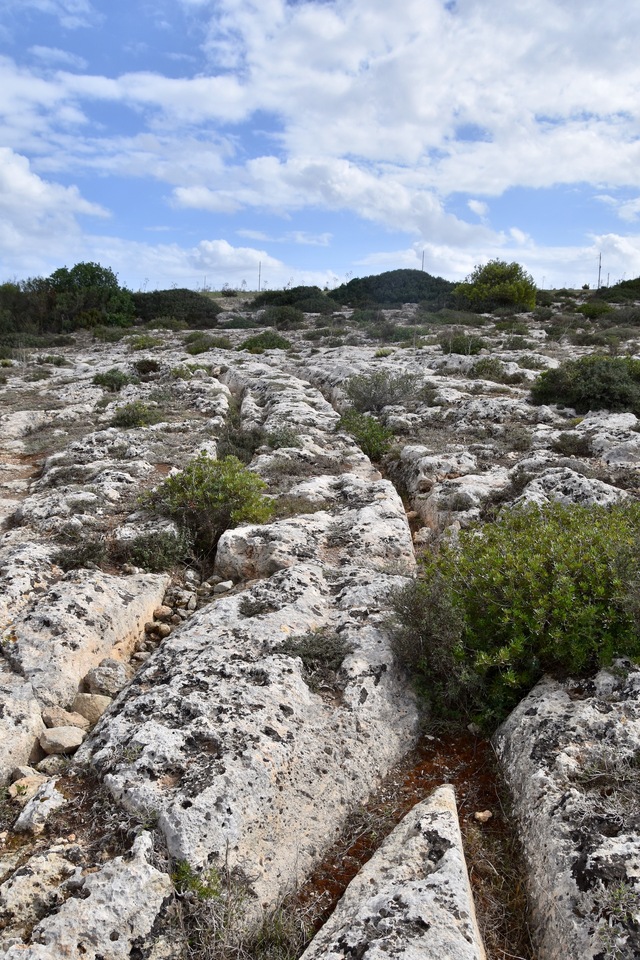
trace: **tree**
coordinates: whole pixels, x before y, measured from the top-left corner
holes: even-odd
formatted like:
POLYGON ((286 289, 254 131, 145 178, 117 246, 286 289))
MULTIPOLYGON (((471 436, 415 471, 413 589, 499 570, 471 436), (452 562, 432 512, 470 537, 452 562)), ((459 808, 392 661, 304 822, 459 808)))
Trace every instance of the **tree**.
POLYGON ((489 312, 499 307, 511 307, 523 311, 533 310, 536 302, 536 287, 532 276, 526 272, 522 266, 516 262, 508 263, 502 260, 494 259, 483 266, 478 264, 462 283, 455 287, 453 294, 459 306, 476 312, 489 312))
POLYGON ((99 323, 124 326, 132 321, 135 311, 132 295, 120 286, 116 275, 111 269, 94 262, 81 262, 71 268, 63 267, 53 272, 46 281, 53 294, 52 318, 54 323, 63 329, 73 329, 83 326, 94 326, 99 323))

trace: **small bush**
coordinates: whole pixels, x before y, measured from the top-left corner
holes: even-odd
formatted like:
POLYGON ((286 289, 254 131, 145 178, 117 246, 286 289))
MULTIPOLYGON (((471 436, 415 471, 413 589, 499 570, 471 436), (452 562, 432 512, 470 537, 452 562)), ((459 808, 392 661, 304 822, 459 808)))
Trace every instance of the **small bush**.
POLYGON ((535 404, 561 403, 572 407, 579 413, 585 413, 591 410, 606 409, 612 411, 630 411, 640 416, 640 361, 627 357, 611 357, 595 354, 572 361, 567 361, 555 369, 547 370, 541 374, 531 386, 531 397, 535 404))
POLYGON ((518 360, 519 366, 524 369, 537 370, 547 370, 547 364, 539 358, 533 355, 523 355, 518 360))
POLYGON ((291 427, 282 427, 266 435, 266 443, 273 449, 288 448, 298 448, 302 446, 300 436, 291 427))
POLYGON ((237 457, 241 462, 246 464, 250 463, 256 450, 266 443, 266 433, 261 427, 242 428, 234 416, 225 424, 217 440, 217 451, 219 459, 230 456, 237 457))
POLYGON ((611 313, 613 309, 609 304, 603 301, 593 300, 583 304, 577 308, 577 312, 589 319, 598 319, 606 314, 611 313))
POLYGON ((207 296, 185 288, 134 293, 133 298, 137 314, 142 320, 151 322, 158 318, 170 317, 192 328, 210 329, 217 325, 217 318, 222 308, 207 296))
POLYGON ((385 427, 374 417, 354 410, 345 412, 338 423, 338 429, 350 434, 356 441, 362 450, 372 461, 379 462, 388 451, 393 439, 393 431, 385 427))
POLYGON ((129 338, 129 348, 133 351, 152 349, 163 344, 162 340, 149 334, 141 334, 129 338))
POLYGON ((61 549, 53 555, 52 560, 66 572, 89 566, 101 566, 107 559, 108 554, 106 542, 100 539, 89 539, 61 549))
POLYGON ((325 630, 317 630, 304 635, 287 638, 274 652, 300 658, 303 664, 304 680, 313 692, 318 692, 324 688, 335 688, 337 681, 337 674, 345 658, 352 650, 345 640, 335 633, 325 630))
POLYGON ((458 545, 444 545, 437 556, 426 561, 423 580, 415 581, 393 598, 396 621, 394 645, 398 658, 413 673, 426 696, 435 718, 473 719, 488 730, 496 726, 545 673, 557 677, 588 674, 611 663, 614 656, 640 656, 637 595, 640 578, 640 503, 605 508, 554 504, 543 509, 528 507, 504 511, 497 521, 461 531, 458 545))
POLYGON ((567 432, 561 432, 555 440, 550 444, 553 450, 566 456, 579 457, 589 457, 593 455, 590 439, 584 435, 569 431, 567 432))
POLYGON ((478 264, 466 280, 453 289, 453 295, 457 303, 476 312, 488 312, 503 307, 509 307, 521 311, 533 310, 536 304, 536 287, 532 276, 526 272, 520 264, 494 259, 483 266, 478 264))
POLYGON ((157 360, 153 358, 141 358, 134 361, 132 365, 140 376, 144 376, 160 372, 161 368, 161 363, 157 360))
POLYGON ((231 341, 227 337, 221 336, 214 337, 203 333, 197 333, 186 338, 187 343, 186 350, 190 355, 198 355, 214 348, 221 349, 232 349, 231 341))
POLYGON ((267 331, 248 338, 237 348, 240 350, 246 350, 251 353, 256 354, 262 353, 266 350, 279 349, 290 349, 292 345, 287 339, 271 331, 267 331))
POLYGON ((279 306, 270 306, 265 309, 260 319, 261 325, 272 326, 279 330, 289 330, 298 329, 304 325, 304 315, 302 311, 293 306, 285 305, 279 306))
POLYGON ((500 383, 504 382, 505 373, 505 369, 501 361, 495 357, 484 357, 473 364, 470 371, 472 377, 494 381, 500 383))
POLYGON ((243 523, 265 523, 273 514, 273 503, 262 494, 267 484, 259 477, 250 471, 235 456, 214 460, 202 451, 180 473, 167 477, 156 489, 142 496, 142 504, 176 521, 183 530, 193 537, 194 546, 205 559, 212 558, 221 535, 228 529, 243 523))
POLYGON ((141 401, 134 401, 117 408, 113 416, 111 422, 112 426, 124 428, 135 428, 148 426, 160 422, 163 418, 161 412, 156 409, 149 406, 141 401))
POLYGON ((369 412, 380 413, 385 407, 405 402, 414 397, 417 391, 418 377, 413 374, 393 374, 385 370, 380 370, 368 375, 362 374, 351 377, 346 382, 346 393, 357 412, 369 412))
POLYGON ((191 543, 189 537, 184 534, 178 535, 170 531, 162 531, 153 534, 143 535, 128 540, 120 541, 109 548, 109 556, 112 561, 120 565, 127 563, 142 568, 149 573, 156 573, 168 571, 184 563, 191 549, 191 543))
POLYGON ((105 388, 108 392, 115 393, 119 392, 123 387, 133 382, 133 379, 117 368, 112 368, 104 373, 99 373, 94 376, 92 381, 94 384, 105 388))
POLYGON ((478 336, 461 333, 458 333, 439 338, 439 344, 444 354, 478 355, 486 345, 484 340, 478 336))

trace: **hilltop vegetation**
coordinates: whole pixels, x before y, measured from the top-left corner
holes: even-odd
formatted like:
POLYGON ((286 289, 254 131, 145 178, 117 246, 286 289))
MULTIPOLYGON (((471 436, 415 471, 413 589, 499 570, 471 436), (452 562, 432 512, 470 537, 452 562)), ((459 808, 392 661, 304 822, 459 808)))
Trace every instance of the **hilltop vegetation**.
POLYGON ((414 269, 400 269, 360 278, 355 278, 331 291, 330 297, 341 304, 353 307, 362 307, 382 305, 396 306, 406 303, 425 302, 433 309, 449 305, 454 284, 440 277, 435 277, 425 272, 414 269))

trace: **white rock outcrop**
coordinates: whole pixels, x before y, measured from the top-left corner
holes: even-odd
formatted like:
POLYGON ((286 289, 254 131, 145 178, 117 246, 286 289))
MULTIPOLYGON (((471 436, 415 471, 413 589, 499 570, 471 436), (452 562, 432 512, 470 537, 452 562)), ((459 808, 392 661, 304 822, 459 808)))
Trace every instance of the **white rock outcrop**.
POLYGON ((357 957, 365 960, 484 960, 485 952, 478 929, 459 828, 454 789, 446 785, 436 790, 427 800, 416 805, 387 838, 350 884, 334 912, 304 953, 301 960, 342 960, 346 957, 357 957))

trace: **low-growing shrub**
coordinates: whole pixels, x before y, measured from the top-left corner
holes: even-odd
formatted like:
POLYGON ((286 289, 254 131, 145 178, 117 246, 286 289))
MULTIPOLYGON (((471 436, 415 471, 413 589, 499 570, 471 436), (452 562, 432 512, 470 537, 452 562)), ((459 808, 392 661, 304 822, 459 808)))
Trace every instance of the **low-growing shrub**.
POLYGON ((414 397, 417 391, 418 377, 413 374, 394 374, 383 369, 369 374, 361 374, 353 376, 346 381, 346 393, 357 412, 370 412, 379 413, 387 406, 403 403, 414 397))
POLYGON ((561 403, 572 407, 579 413, 585 413, 591 410, 606 409, 612 411, 629 411, 640 415, 640 361, 627 357, 612 357, 595 354, 562 363, 559 367, 544 371, 531 385, 531 396, 534 403, 539 404, 561 403))
POLYGON ((591 300, 577 307, 577 312, 589 319, 598 319, 604 315, 612 312, 613 308, 606 302, 597 300, 591 300))
POLYGON ((151 358, 141 358, 133 362, 133 366, 139 375, 143 377, 160 372, 161 368, 161 364, 158 360, 151 358))
POLYGON ((589 457, 593 455, 590 438, 586 436, 572 431, 560 432, 556 439, 552 441, 551 446, 553 450, 566 456, 585 457, 589 457))
POLYGON ((461 333, 457 333, 439 338, 439 343, 444 354, 478 355, 486 345, 484 340, 478 336, 461 333))
POLYGON ((196 549, 206 561, 212 558, 221 535, 228 529, 243 523, 265 523, 273 514, 273 502, 263 495, 266 485, 262 479, 250 471, 235 456, 214 460, 202 451, 180 472, 166 478, 158 487, 142 496, 142 503, 149 508, 176 521, 182 530, 192 537, 196 549))
POLYGON ((108 554, 106 542, 102 539, 90 538, 66 547, 63 547, 52 556, 52 560, 66 572, 89 566, 99 566, 107 560, 108 554))
POLYGON ((186 338, 186 351, 192 355, 198 355, 212 349, 232 349, 232 344, 228 337, 220 336, 213 336, 202 333, 197 333, 186 338))
POLYGON ((129 346, 130 350, 135 351, 150 349, 161 346, 163 342, 160 338, 147 334, 140 334, 129 338, 129 346))
POLYGON ((246 350, 251 353, 256 354, 260 354, 266 350, 277 349, 290 349, 292 345, 287 339, 272 331, 267 331, 248 338, 237 348, 240 350, 246 350))
POLYGON ((287 305, 268 306, 263 312, 260 318, 261 325, 268 326, 273 326, 280 330, 289 330, 298 329, 304 325, 304 315, 302 311, 293 306, 287 305))
POLYGON ((127 428, 145 427, 160 422, 163 418, 162 413, 158 410, 149 406, 141 401, 134 401, 117 408, 111 420, 111 425, 116 427, 127 428))
POLYGON ((385 427, 373 416, 354 410, 349 410, 343 414, 337 426, 339 430, 343 430, 354 438, 367 457, 376 462, 380 461, 390 448, 393 438, 393 431, 385 427))
POLYGON ((115 393, 119 392, 123 387, 133 382, 133 379, 122 371, 116 368, 112 368, 103 373, 99 373, 94 376, 92 382, 96 385, 105 388, 108 392, 115 393))
POLYGON ((157 573, 171 570, 185 562, 191 550, 191 540, 185 533, 177 534, 167 530, 154 533, 141 535, 131 539, 119 541, 109 547, 109 557, 113 562, 121 565, 127 563, 141 568, 150 573, 157 573))
POLYGON ((426 560, 423 577, 395 594, 392 604, 395 612, 394 647, 398 658, 413 675, 426 697, 434 720, 472 720, 488 730, 493 729, 545 673, 554 676, 585 675, 611 663, 614 656, 640 657, 639 611, 640 555, 637 546, 640 533, 640 503, 603 507, 559 504, 504 510, 497 521, 461 531, 458 544, 445 544, 437 555, 426 560))
POLYGON ((337 674, 345 658, 352 650, 345 639, 331 631, 320 629, 303 635, 289 637, 273 651, 300 658, 302 662, 305 682, 314 693, 324 688, 335 688, 337 681, 337 674))
POLYGON ((273 449, 288 448, 298 448, 302 446, 300 437, 293 428, 287 427, 282 427, 271 432, 266 435, 266 443, 273 449))

